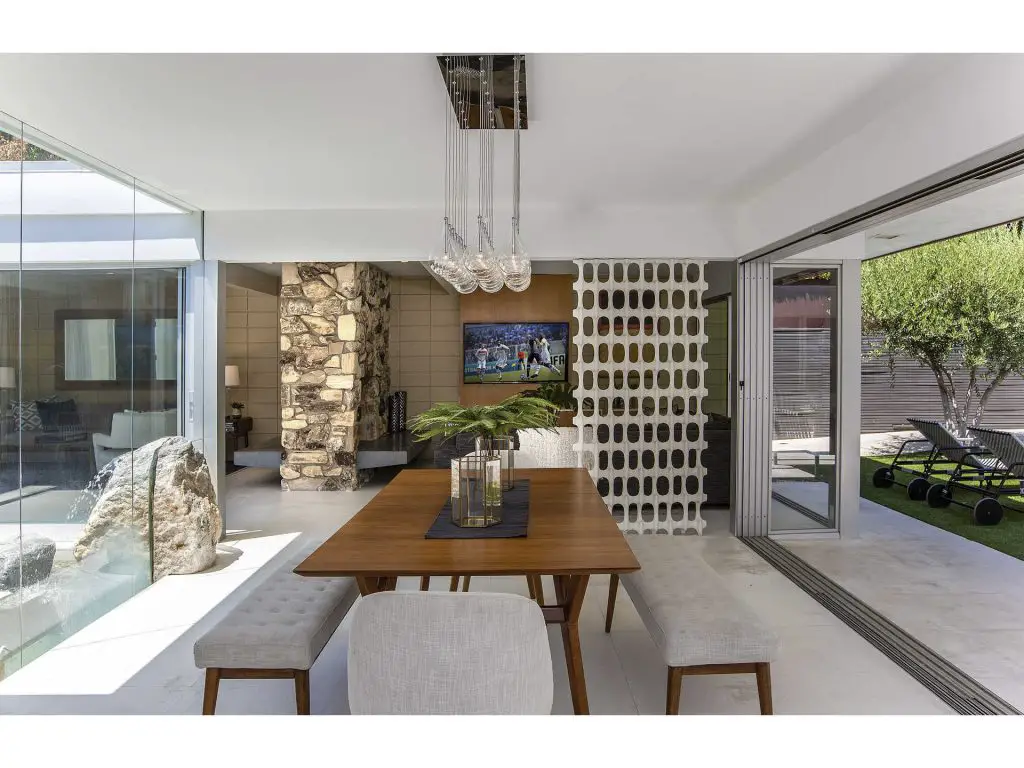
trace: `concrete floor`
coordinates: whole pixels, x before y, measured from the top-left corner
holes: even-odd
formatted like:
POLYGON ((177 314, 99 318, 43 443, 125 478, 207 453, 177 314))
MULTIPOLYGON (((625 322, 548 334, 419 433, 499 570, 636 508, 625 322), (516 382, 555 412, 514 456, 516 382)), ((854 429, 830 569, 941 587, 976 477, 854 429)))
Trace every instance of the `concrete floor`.
MULTIPOLYGON (((202 681, 192 659, 192 643, 298 547, 312 547, 339 528, 383 486, 381 481, 353 493, 281 493, 274 472, 248 470, 230 475, 227 508, 228 535, 216 567, 199 575, 167 577, 114 610, 0 684, 0 713, 128 714, 197 714, 201 709, 202 681)), ((740 597, 782 636, 780 656, 772 668, 775 711, 780 714, 948 714, 947 706, 726 532, 728 510, 708 510, 708 533, 698 540, 688 540, 740 597)), ((581 645, 593 714, 658 714, 664 711, 665 671, 657 651, 624 592, 620 590, 613 633, 603 633, 607 577, 594 578, 581 617, 581 645)), ((751 676, 687 677, 682 698, 682 713, 756 714, 756 688, 751 676)), ((347 626, 343 623, 312 670, 312 711, 321 714, 347 714, 346 667, 347 626)), ((220 714, 291 714, 294 706, 293 691, 288 681, 226 681, 221 685, 220 714)), ((556 681, 555 713, 571 713, 560 634, 550 629, 556 681)), ((527 593, 524 578, 474 578, 473 589, 527 593)), ((414 580, 402 580, 400 588, 416 588, 414 580)))
POLYGON ((860 500, 860 536, 855 539, 811 540, 786 539, 782 544, 1019 709, 1024 709, 1024 562, 866 500, 860 500))

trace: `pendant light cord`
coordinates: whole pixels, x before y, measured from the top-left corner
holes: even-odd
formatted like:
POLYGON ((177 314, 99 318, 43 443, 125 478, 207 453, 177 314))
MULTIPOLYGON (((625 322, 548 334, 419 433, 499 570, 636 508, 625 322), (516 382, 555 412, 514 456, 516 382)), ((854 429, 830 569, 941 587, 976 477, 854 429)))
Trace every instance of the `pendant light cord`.
POLYGON ((513 165, 513 230, 518 233, 520 212, 520 68, 522 59, 521 55, 513 55, 513 108, 514 130, 513 165))

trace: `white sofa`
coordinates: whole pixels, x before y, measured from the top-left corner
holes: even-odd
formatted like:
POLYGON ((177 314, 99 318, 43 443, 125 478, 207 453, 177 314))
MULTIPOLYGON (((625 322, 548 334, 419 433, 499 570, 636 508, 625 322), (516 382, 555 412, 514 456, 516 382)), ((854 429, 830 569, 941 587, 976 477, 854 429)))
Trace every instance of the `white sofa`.
POLYGON ((149 443, 159 438, 178 434, 178 413, 176 408, 164 411, 142 412, 127 410, 113 414, 110 434, 94 433, 92 437, 97 470, 119 456, 149 443))

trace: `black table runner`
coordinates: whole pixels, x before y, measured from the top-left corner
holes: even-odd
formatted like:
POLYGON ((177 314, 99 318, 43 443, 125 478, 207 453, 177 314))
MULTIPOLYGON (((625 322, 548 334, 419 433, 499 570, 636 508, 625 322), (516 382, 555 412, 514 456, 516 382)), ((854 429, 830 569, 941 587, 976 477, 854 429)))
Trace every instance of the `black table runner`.
POLYGON ((455 525, 451 520, 451 498, 446 502, 425 535, 426 539, 518 538, 527 536, 529 513, 530 480, 517 480, 511 490, 503 491, 502 522, 492 526, 483 528, 468 528, 455 525))

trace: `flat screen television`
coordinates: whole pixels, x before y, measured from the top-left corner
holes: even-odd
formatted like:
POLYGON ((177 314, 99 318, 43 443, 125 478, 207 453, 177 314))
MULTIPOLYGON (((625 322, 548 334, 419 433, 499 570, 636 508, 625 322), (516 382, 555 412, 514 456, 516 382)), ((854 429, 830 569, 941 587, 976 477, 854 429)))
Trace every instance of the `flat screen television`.
POLYGON ((507 323, 464 323, 463 351, 464 355, 464 383, 567 382, 568 355, 570 330, 569 322, 511 322, 507 323))

